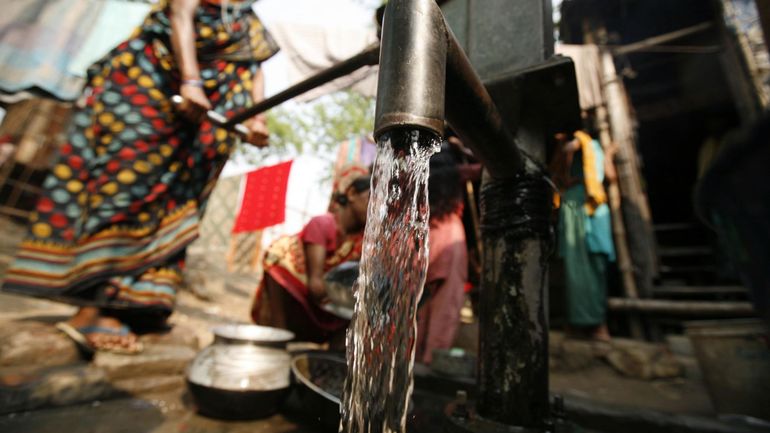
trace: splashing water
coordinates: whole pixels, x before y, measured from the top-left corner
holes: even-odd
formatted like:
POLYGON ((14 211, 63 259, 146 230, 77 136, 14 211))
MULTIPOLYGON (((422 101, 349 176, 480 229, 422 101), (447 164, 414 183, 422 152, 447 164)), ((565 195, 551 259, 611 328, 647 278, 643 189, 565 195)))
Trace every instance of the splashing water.
POLYGON ((439 149, 440 143, 436 136, 421 130, 388 132, 379 140, 372 185, 354 315, 347 336, 347 360, 349 368, 344 390, 340 431, 350 433, 400 433, 405 431, 408 404, 412 390, 417 304, 423 288, 428 264, 428 221, 429 215, 427 189, 429 157, 439 149))

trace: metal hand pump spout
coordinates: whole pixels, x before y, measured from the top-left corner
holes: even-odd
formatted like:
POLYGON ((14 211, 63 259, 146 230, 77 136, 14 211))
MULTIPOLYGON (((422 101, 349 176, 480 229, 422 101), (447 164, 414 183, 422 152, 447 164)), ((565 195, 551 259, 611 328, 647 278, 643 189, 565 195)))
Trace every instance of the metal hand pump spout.
POLYGON ((474 425, 485 425, 482 429, 466 429, 464 422, 457 422, 455 431, 510 431, 507 426, 516 426, 520 432, 542 432, 546 430, 550 412, 548 398, 548 339, 545 301, 547 262, 550 245, 551 190, 543 172, 520 152, 513 134, 505 125, 490 95, 447 25, 435 0, 391 0, 386 7, 381 38, 380 66, 374 134, 378 139, 386 133, 419 130, 442 136, 446 119, 454 131, 481 161, 490 176, 484 179, 481 189, 481 237, 483 248, 483 265, 479 305, 479 364, 474 425))
POLYGON ((374 138, 390 130, 398 128, 416 128, 430 131, 439 136, 443 135, 445 118, 465 144, 472 148, 494 178, 510 178, 523 168, 523 160, 512 134, 505 126, 491 98, 450 29, 446 25, 442 12, 434 0, 391 0, 387 6, 382 30, 374 138))

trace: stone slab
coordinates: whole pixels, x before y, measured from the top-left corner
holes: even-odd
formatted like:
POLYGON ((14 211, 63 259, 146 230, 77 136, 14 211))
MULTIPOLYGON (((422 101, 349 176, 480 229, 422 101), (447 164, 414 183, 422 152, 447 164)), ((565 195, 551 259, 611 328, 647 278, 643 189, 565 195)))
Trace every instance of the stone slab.
POLYGON ((589 367, 602 360, 602 359, 610 349, 607 343, 577 340, 565 339, 561 342, 558 352, 552 355, 552 361, 551 366, 555 369, 561 371, 578 371, 589 367))
POLYGON ((149 345, 142 354, 132 356, 107 353, 97 353, 92 363, 43 368, 35 364, 25 367, 8 367, 0 368, 0 414, 45 408, 67 406, 113 398, 123 395, 138 395, 162 392, 184 388, 185 369, 197 352, 193 349, 183 346, 149 345))
MULTIPOLYGON (((0 385, 0 413, 4 414, 31 410, 41 408, 66 406, 108 398, 115 396, 118 392, 109 382, 103 370, 88 365, 81 365, 54 369, 44 372, 39 371, 13 382, 6 380, 4 385, 0 385)), ((2 376, 7 379, 10 375, 6 373, 2 376)))
POLYGON ((613 368, 624 376, 647 380, 661 378, 681 377, 684 372, 683 367, 669 351, 664 346, 625 339, 613 339, 611 344, 612 350, 604 357, 613 368))
POLYGON ((50 324, 33 321, 5 321, 0 324, 0 367, 6 367, 36 365, 38 367, 46 367, 72 364, 79 362, 81 357, 76 345, 67 337, 50 324))
POLYGON ((549 332, 549 366, 553 371, 568 372, 579 371, 602 363, 604 357, 612 349, 608 343, 595 341, 566 338, 562 332, 549 332))
POLYGON ((184 325, 174 325, 169 332, 157 334, 146 334, 141 336, 140 340, 145 346, 150 345, 178 346, 187 347, 194 350, 198 350, 200 347, 200 339, 197 331, 192 327, 184 325))
POLYGON ((140 377, 167 375, 183 375, 187 366, 196 355, 196 351, 186 346, 147 345, 143 352, 135 355, 126 355, 103 352, 97 353, 93 360, 93 366, 102 369, 110 381, 140 377))
POLYGON ((131 395, 143 395, 171 391, 184 388, 186 386, 185 377, 180 375, 146 376, 117 380, 111 383, 115 389, 131 395))
MULTIPOLYGON (((70 316, 76 311, 76 307, 67 304, 29 297, 0 292, 0 316, 4 320, 12 320, 36 318, 41 317, 49 322, 55 322, 55 319, 61 320, 70 316)), ((2 279, 2 275, 0 275, 0 282, 2 279)))

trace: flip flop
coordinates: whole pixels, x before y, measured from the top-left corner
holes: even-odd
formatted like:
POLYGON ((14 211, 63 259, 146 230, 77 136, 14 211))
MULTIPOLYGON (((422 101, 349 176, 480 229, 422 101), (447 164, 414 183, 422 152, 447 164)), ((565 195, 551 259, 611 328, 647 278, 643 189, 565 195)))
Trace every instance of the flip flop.
MULTIPOLYGON (((115 336, 126 336, 132 332, 127 325, 122 325, 118 328, 113 328, 93 325, 82 327, 76 330, 85 336, 91 334, 99 334, 115 336)), ((142 342, 136 341, 132 350, 118 345, 114 346, 97 346, 91 343, 91 346, 97 351, 109 352, 119 354, 132 355, 137 354, 143 351, 143 347, 142 342)))
POLYGON ((96 350, 87 339, 86 336, 71 325, 65 322, 59 322, 54 326, 73 341, 81 352, 89 358, 93 356, 96 350))
POLYGON ((88 326, 77 328, 65 322, 58 322, 56 327, 75 342, 78 347, 87 355, 92 356, 97 351, 109 352, 119 354, 127 354, 131 355, 139 353, 143 351, 143 346, 141 342, 137 341, 133 350, 117 346, 96 346, 90 342, 86 336, 90 334, 99 334, 119 336, 127 336, 131 331, 127 326, 123 325, 118 329, 99 326, 88 326))

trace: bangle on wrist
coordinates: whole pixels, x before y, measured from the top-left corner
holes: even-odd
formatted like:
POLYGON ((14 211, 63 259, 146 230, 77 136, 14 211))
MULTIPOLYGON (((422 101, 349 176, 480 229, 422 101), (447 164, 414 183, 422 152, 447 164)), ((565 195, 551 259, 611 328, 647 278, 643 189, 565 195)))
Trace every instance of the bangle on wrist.
POLYGON ((202 88, 204 87, 204 82, 200 79, 183 79, 181 83, 183 85, 188 85, 197 87, 202 88))

